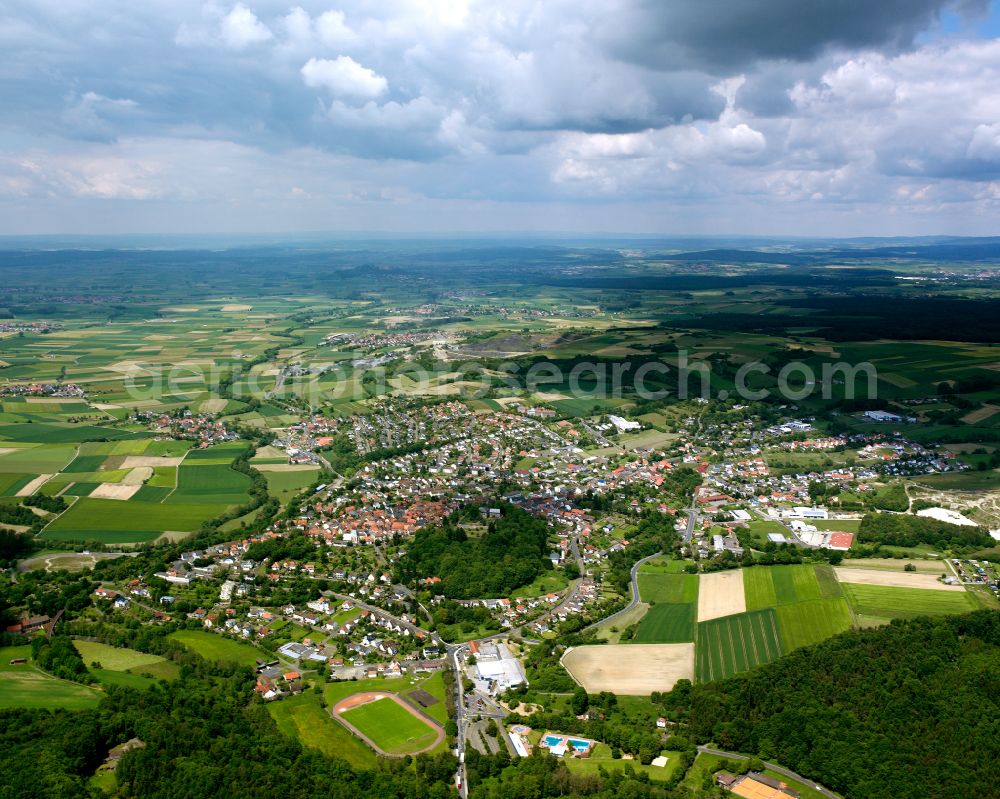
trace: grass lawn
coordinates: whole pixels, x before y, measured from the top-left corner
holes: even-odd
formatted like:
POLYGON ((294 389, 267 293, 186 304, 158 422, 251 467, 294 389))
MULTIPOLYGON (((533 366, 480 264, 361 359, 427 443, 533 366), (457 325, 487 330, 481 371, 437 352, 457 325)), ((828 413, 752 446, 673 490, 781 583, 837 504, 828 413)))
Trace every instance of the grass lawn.
POLYGON ((341 714, 343 718, 368 737, 387 753, 398 754, 415 753, 431 745, 436 738, 437 732, 428 724, 401 707, 393 699, 383 698, 349 710, 341 714))
POLYGON ((640 622, 637 634, 632 642, 639 643, 676 643, 695 641, 696 619, 696 606, 692 603, 681 604, 662 603, 652 606, 640 622))
POLYGON ((623 772, 627 766, 631 766, 637 773, 646 773, 652 781, 664 781, 669 780, 680 765, 680 753, 664 751, 660 753, 667 758, 667 764, 662 767, 643 765, 635 760, 614 759, 611 755, 611 748, 606 744, 598 742, 588 758, 563 757, 563 762, 572 773, 597 775, 600 767, 609 773, 616 772, 623 772))
POLYGON ((268 703, 268 710, 281 732, 289 737, 294 738, 304 745, 318 750, 329 756, 343 758, 356 768, 372 768, 377 760, 376 754, 358 738, 331 717, 328 711, 320 705, 320 695, 308 690, 303 694, 268 703))
POLYGON ((179 630, 170 634, 169 638, 177 641, 188 647, 207 660, 231 662, 255 668, 257 659, 262 659, 266 657, 262 651, 254 647, 211 632, 199 630, 179 630))
POLYGON ((37 669, 30 661, 31 646, 0 648, 0 709, 16 708, 29 709, 53 709, 80 710, 94 708, 100 700, 101 693, 90 687, 52 677, 37 669), (29 658, 29 663, 11 666, 10 659, 29 658))
POLYGON ((438 700, 437 704, 420 707, 443 726, 448 718, 445 700, 445 687, 442 672, 436 672, 411 690, 406 692, 408 696, 416 705, 420 705, 411 694, 422 689, 438 700))
POLYGON ((667 573, 651 573, 640 571, 638 578, 638 582, 640 597, 644 602, 681 604, 686 603, 696 603, 698 596, 698 576, 694 575, 667 573))
POLYGON ((640 568, 640 573, 656 573, 683 574, 685 569, 691 562, 686 560, 663 557, 657 557, 643 564, 640 568))
POLYGON ((854 612, 863 617, 885 621, 894 618, 912 618, 924 615, 936 615, 962 613, 977 609, 979 605, 968 592, 947 591, 854 584, 843 584, 844 592, 854 612))
POLYGON ((513 593, 514 598, 526 598, 542 596, 548 593, 557 593, 568 587, 569 581, 564 571, 560 569, 554 569, 543 573, 527 586, 517 589, 513 593))

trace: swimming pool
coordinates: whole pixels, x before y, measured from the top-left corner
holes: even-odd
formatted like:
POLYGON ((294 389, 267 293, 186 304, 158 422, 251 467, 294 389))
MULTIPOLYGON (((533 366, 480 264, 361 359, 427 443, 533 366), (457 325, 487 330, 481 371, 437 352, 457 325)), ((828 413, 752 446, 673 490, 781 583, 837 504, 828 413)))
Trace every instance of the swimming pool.
POLYGON ((591 742, 586 740, 574 739, 570 738, 569 742, 573 747, 577 751, 583 751, 587 749, 591 746, 591 742))
POLYGON ((543 738, 545 745, 551 748, 559 745, 563 740, 562 736, 552 735, 547 735, 543 738))

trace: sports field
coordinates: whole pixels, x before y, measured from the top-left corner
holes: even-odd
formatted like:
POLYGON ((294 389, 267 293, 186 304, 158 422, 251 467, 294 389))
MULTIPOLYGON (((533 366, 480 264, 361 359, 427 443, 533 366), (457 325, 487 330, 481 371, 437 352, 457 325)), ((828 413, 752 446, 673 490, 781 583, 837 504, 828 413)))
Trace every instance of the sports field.
POLYGON ((772 661, 781 654, 781 642, 776 614, 773 609, 762 609, 699 623, 696 675, 699 682, 726 678, 749 670, 758 665, 772 661))
POLYGON ((337 704, 332 710, 333 716, 356 730, 379 750, 387 754, 400 756, 422 752, 431 748, 443 737, 443 730, 424 718, 393 694, 385 693, 362 693, 348 697, 337 704))
POLYGON ((978 608, 976 601, 968 592, 961 590, 957 592, 848 583, 843 586, 845 594, 853 610, 858 616, 876 620, 887 621, 893 618, 911 618, 923 615, 937 615, 969 612, 978 608))
POLYGON ((640 622, 637 634, 633 641, 637 643, 678 643, 694 641, 696 622, 696 606, 692 603, 679 604, 661 603, 650 608, 640 622))

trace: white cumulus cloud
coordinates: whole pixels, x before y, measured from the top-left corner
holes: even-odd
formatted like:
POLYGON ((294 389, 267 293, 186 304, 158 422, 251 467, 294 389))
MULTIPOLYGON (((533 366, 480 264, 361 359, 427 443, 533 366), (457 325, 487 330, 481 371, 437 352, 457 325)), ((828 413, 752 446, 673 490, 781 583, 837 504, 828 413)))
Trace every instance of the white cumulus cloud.
POLYGON ((302 67, 301 72, 304 83, 311 88, 324 88, 336 95, 345 95, 363 98, 376 98, 388 89, 388 82, 386 78, 363 66, 350 57, 342 55, 333 60, 312 58, 302 67))
POLYGON ((257 18, 253 11, 241 3, 237 3, 222 20, 220 28, 223 41, 230 48, 240 50, 254 44, 262 43, 271 39, 273 35, 269 28, 257 18))

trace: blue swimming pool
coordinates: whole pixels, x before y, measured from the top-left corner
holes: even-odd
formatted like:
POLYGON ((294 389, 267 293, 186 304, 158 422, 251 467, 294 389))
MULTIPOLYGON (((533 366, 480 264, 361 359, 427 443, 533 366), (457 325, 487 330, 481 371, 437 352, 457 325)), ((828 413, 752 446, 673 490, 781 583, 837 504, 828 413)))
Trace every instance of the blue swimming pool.
POLYGON ((576 751, 580 751, 585 750, 590 747, 590 742, 585 740, 575 739, 570 738, 569 741, 570 743, 576 751))
POLYGON ((549 747, 554 747, 561 743, 563 739, 561 736, 552 735, 548 735, 544 737, 545 744, 549 747))

